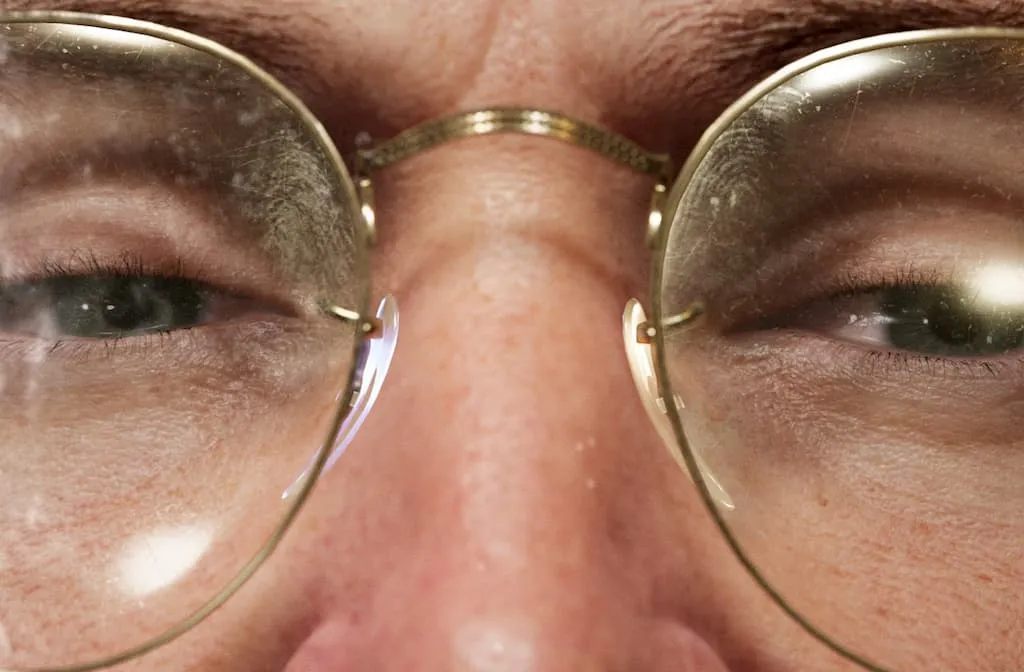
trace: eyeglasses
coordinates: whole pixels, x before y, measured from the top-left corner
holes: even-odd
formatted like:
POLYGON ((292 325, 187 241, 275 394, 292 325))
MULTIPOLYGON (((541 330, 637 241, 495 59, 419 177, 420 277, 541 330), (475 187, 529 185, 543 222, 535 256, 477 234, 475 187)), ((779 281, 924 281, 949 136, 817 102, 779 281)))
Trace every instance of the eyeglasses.
POLYGON ((0 270, 0 494, 0 668, 19 670, 95 670, 144 654, 192 628, 230 597, 274 550, 325 466, 339 457, 378 391, 397 336, 399 314, 392 298, 370 312, 368 255, 374 239, 373 174, 411 155, 457 138, 509 132, 547 136, 579 145, 655 178, 646 238, 654 254, 648 312, 633 300, 622 317, 625 346, 642 400, 665 443, 694 482, 739 559, 777 603, 814 636, 868 669, 1018 669, 1022 636, 1024 444, 1016 427, 1024 399, 1024 235, 1019 157, 1024 149, 1024 32, 998 29, 937 30, 871 38, 819 52, 784 69, 743 96, 709 129, 677 176, 667 160, 621 137, 554 112, 522 109, 479 110, 427 123, 356 155, 350 172, 325 131, 298 98, 248 60, 210 41, 176 30, 126 19, 57 12, 9 14, 0 18, 0 231, 4 236, 0 270))

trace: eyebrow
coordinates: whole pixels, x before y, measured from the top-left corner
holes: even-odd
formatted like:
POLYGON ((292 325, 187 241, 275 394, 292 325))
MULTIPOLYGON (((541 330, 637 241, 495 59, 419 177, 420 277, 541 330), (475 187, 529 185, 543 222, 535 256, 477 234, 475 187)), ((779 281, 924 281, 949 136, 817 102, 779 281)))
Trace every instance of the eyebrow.
POLYGON ((935 28, 975 26, 1004 27, 1024 27, 1024 10, 1018 3, 1001 0, 812 0, 796 5, 786 0, 774 0, 741 8, 741 0, 736 0, 736 6, 718 16, 720 29, 736 60, 754 61, 768 58, 776 69, 814 51, 855 39, 879 34, 935 28))
MULTIPOLYGON (((329 90, 327 75, 315 69, 317 50, 309 38, 320 23, 312 12, 302 12, 303 1, 267 3, 256 0, 245 0, 224 5, 190 0, 54 0, 44 3, 37 0, 0 0, 0 12, 32 12, 65 11, 107 15, 136 19, 186 31, 215 41, 240 53, 275 75, 303 98, 321 95, 329 90)), ((328 42, 325 35, 320 42, 328 42)))
MULTIPOLYGON (((940 27, 979 26, 1024 27, 1024 10, 1017 3, 1004 0, 803 0, 721 0, 711 3, 674 0, 667 11, 675 13, 672 32, 675 42, 694 42, 690 36, 699 36, 701 62, 693 62, 694 50, 666 44, 665 71, 671 73, 700 70, 685 87, 716 115, 740 93, 775 70, 813 51, 857 38, 886 33, 940 27)), ((336 109, 338 100, 359 101, 345 92, 334 91, 337 83, 323 57, 332 46, 349 44, 322 15, 330 9, 329 0, 294 0, 271 3, 260 0, 241 0, 224 5, 195 0, 52 0, 44 4, 38 0, 0 0, 2 12, 59 10, 123 16, 181 29, 217 41, 243 54, 282 80, 317 111, 318 103, 336 109)))

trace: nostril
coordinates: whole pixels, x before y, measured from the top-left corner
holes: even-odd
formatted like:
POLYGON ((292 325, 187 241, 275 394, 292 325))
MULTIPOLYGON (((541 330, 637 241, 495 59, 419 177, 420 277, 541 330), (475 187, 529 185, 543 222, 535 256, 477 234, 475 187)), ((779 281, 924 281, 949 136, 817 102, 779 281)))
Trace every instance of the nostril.
POLYGON ((353 632, 338 621, 329 621, 320 626, 298 649, 282 672, 356 672, 360 670, 359 666, 352 663, 353 655, 351 645, 353 632))
POLYGON ((652 626, 649 632, 651 644, 641 658, 630 665, 629 670, 642 670, 646 672, 729 672, 729 668, 711 645, 694 631, 678 623, 662 621, 652 626))

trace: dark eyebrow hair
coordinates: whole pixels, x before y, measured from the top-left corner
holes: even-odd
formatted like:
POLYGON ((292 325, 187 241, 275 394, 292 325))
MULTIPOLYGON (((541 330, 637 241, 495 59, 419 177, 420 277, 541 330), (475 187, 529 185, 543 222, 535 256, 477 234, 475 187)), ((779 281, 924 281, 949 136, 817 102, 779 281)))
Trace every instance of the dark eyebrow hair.
MULTIPOLYGON (((719 56, 733 63, 755 61, 766 57, 780 65, 813 51, 844 41, 875 34, 925 28, 982 25, 1015 27, 1024 25, 1024 4, 1008 0, 777 0, 720 0, 692 10, 681 3, 676 11, 682 22, 693 22, 689 30, 702 31, 702 42, 719 45, 719 56)), ((327 31, 331 26, 318 15, 330 8, 314 0, 308 2, 268 3, 257 0, 240 0, 226 5, 190 0, 0 0, 0 11, 32 11, 61 10, 124 16, 184 29, 225 44, 278 73, 291 71, 319 50, 315 41, 317 29, 327 31)), ((678 27, 685 36, 686 24, 678 27)))
MULTIPOLYGON (((716 0, 700 3, 689 0, 675 0, 657 12, 654 40, 647 48, 645 59, 633 76, 645 89, 660 90, 661 109, 655 123, 629 125, 627 135, 647 147, 685 157, 701 133, 729 105, 758 82, 783 67, 818 50, 860 38, 922 29, 979 26, 1016 28, 1024 26, 1024 5, 1014 0, 716 0), (665 138, 659 138, 657 128, 677 128, 665 138), (680 114, 685 114, 685 123, 679 123, 680 114)), ((629 118, 613 118, 612 127, 627 127, 629 118)))
POLYGON ((739 5, 716 16, 722 32, 736 56, 749 60, 768 59, 776 69, 816 50, 858 38, 888 33, 934 28, 974 26, 1024 27, 1024 4, 1002 0, 810 0, 801 4, 775 0, 740 9, 739 5))
POLYGON ((187 31, 218 42, 242 54, 273 74, 303 97, 314 97, 328 90, 326 74, 310 67, 319 53, 309 39, 319 23, 312 13, 305 13, 292 2, 286 10, 278 4, 249 0, 227 4, 187 0, 51 0, 47 3, 36 0, 0 0, 0 10, 7 12, 67 11, 118 16, 150 22, 187 31))
MULTIPOLYGON (((658 9, 660 25, 650 27, 661 39, 635 77, 641 81, 657 82, 667 76, 677 82, 665 99, 675 110, 688 109, 694 126, 705 125, 747 88, 777 69, 816 50, 861 37, 917 29, 979 25, 1024 27, 1024 6, 1016 0, 713 0, 709 1, 673 0, 658 9)), ((376 127, 376 111, 365 109, 365 77, 349 71, 351 50, 359 48, 358 30, 350 37, 338 34, 340 25, 332 24, 328 15, 335 0, 293 0, 289 2, 246 0, 218 3, 203 0, 0 0, 0 11, 74 11, 127 17, 179 28, 216 41, 247 56, 280 79, 320 115, 335 115, 328 122, 344 152, 360 129, 379 137, 402 130, 376 127)), ((640 128, 635 139, 656 149, 663 149, 640 128)), ((412 124, 440 114, 437 110, 423 110, 412 124)), ((361 68, 377 66, 377 75, 389 65, 362 62, 361 68)))

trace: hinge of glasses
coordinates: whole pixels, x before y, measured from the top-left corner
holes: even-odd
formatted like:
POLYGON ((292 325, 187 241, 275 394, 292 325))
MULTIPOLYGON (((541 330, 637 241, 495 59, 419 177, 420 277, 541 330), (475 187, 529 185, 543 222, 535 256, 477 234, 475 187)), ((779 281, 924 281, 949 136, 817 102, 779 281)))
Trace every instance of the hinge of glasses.
POLYGON ((657 328, 651 322, 645 321, 637 325, 636 339, 638 344, 649 345, 653 344, 657 335, 657 328))
MULTIPOLYGON (((706 312, 702 303, 698 302, 693 304, 683 312, 664 319, 660 327, 665 330, 689 327, 706 312)), ((644 321, 637 326, 636 338, 638 343, 646 345, 653 344, 657 336, 659 327, 651 321, 644 321)))

